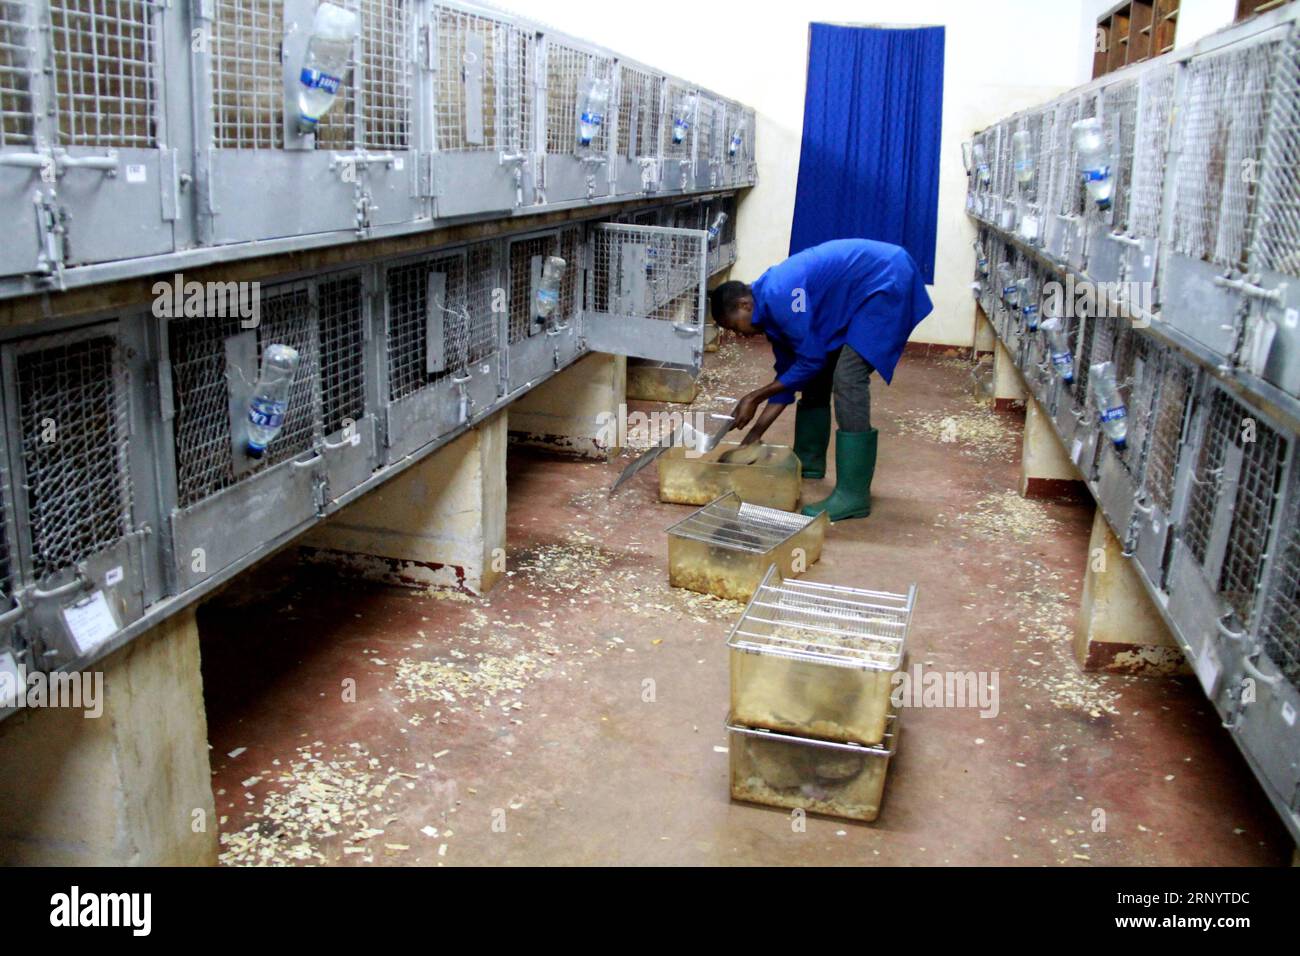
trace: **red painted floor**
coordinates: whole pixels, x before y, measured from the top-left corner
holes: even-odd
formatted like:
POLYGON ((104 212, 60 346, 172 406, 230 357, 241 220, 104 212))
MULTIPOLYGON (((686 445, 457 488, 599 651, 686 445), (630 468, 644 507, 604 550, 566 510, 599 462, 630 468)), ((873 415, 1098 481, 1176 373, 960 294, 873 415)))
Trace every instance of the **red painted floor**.
MULTIPOLYGON (((511 450, 508 509, 510 576, 486 597, 416 593, 344 580, 277 558, 201 610, 205 686, 224 863, 439 864, 770 864, 1243 865, 1288 863, 1293 845, 1193 681, 1089 676, 1078 671, 1069 649, 1091 521, 1089 504, 1024 502, 1016 496, 1019 423, 970 401, 968 368, 955 358, 906 357, 891 386, 873 392, 882 448, 871 518, 834 525, 812 580, 893 590, 919 585, 910 660, 932 669, 997 673, 1000 712, 986 719, 975 709, 908 709, 879 820, 872 826, 814 817, 797 833, 786 812, 729 802, 724 727, 728 695, 727 633, 738 609, 666 587, 666 528, 689 509, 657 503, 652 467, 611 500, 604 493, 629 458, 595 465, 511 450)), ((701 404, 717 407, 770 375, 770 356, 753 342, 709 355, 701 404)), ((790 441, 793 413, 777 424, 773 439, 790 441)), ((806 498, 822 497, 830 483, 807 482, 806 498)))

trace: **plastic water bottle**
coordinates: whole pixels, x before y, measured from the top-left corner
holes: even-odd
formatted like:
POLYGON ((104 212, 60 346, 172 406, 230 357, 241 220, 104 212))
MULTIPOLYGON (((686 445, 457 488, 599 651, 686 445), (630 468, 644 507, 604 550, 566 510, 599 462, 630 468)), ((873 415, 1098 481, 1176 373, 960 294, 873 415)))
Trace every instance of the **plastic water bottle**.
POLYGON ((728 145, 728 158, 734 160, 739 154, 743 146, 747 120, 744 114, 742 114, 736 126, 733 130, 728 145))
POLYGON ((545 261, 536 294, 536 311, 539 318, 548 320, 558 308, 560 287, 567 261, 559 256, 549 256, 545 261))
POLYGON ((720 236, 720 231, 727 221, 728 217, 725 212, 719 212, 711 224, 708 229, 708 239, 710 243, 716 242, 720 236))
POLYGON ((1019 288, 1013 274, 1011 266, 1007 263, 1000 263, 997 268, 1004 303, 1009 309, 1017 306, 1019 288))
POLYGON ((588 77, 581 83, 578 93, 578 103, 579 117, 577 138, 580 146, 588 147, 599 132, 605 118, 611 94, 611 85, 608 80, 588 77))
POLYGON ((975 240, 973 244, 975 251, 977 266, 977 270, 980 275, 987 278, 989 274, 989 260, 979 240, 975 240))
POLYGON ((981 143, 975 143, 973 147, 973 153, 976 173, 980 183, 986 185, 991 182, 991 174, 984 145, 981 143))
POLYGON ((1013 164, 1014 174, 1017 181, 1023 184, 1030 182, 1035 174, 1035 157, 1032 151, 1032 140, 1029 132, 1021 130, 1014 133, 1012 137, 1013 164))
POLYGON ((359 25, 358 14, 331 3, 323 3, 317 8, 299 79, 298 102, 300 127, 305 132, 313 132, 321 117, 328 111, 341 87, 359 25))
POLYGON ((1094 117, 1074 122, 1072 129, 1076 149, 1078 153, 1081 173, 1086 190, 1101 210, 1110 208, 1114 186, 1111 165, 1100 120, 1094 117))
POLYGON ((1118 450, 1123 450, 1126 446, 1127 428, 1127 410, 1116 380, 1113 363, 1107 361, 1090 366, 1090 378, 1093 384, 1095 403, 1097 407, 1100 426, 1118 450))
POLYGON ((673 144, 680 144, 684 142, 692 124, 695 112, 696 94, 689 93, 680 98, 673 113, 672 140, 673 144))
POLYGON ((1030 288, 1030 281, 1027 277, 1016 280, 1017 292, 1017 300, 1019 304, 1024 327, 1028 332, 1036 331, 1039 325, 1039 306, 1032 296, 1030 288))
POLYGON ((1072 347, 1061 319, 1054 316, 1043 321, 1040 327, 1048 335, 1050 361, 1063 383, 1070 384, 1074 382, 1072 347))
POLYGON ((247 450, 250 457, 261 458, 267 447, 278 435, 283 427, 291 386, 301 358, 296 349, 282 344, 270 344, 264 349, 259 378, 249 405, 247 433, 247 450))

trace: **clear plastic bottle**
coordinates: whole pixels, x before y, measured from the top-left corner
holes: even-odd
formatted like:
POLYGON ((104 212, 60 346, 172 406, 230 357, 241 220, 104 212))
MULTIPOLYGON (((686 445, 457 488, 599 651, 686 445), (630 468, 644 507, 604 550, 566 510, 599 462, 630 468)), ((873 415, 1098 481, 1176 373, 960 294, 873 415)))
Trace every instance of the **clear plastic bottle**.
POLYGON ((1113 363, 1107 361, 1090 366, 1090 374, 1100 426, 1118 450, 1122 450, 1126 448, 1127 428, 1127 409, 1116 380, 1113 363))
POLYGON ((300 360, 298 350, 282 344, 270 344, 264 349, 259 377, 249 404, 247 431, 247 451, 252 458, 261 458, 267 447, 279 434, 283 426, 291 388, 300 360))
POLYGON ((708 229, 708 238, 710 243, 715 242, 719 239, 721 230, 728 218, 726 212, 719 212, 711 224, 708 229))
POLYGON ((973 147, 973 154, 976 174, 980 183, 986 185, 991 182, 991 173, 985 148, 982 143, 975 143, 973 147))
POLYGON ((578 91, 578 144, 583 147, 589 147, 599 131, 605 119, 611 94, 610 80, 588 77, 583 80, 578 91))
POLYGON ((688 93, 679 99, 673 112, 672 135, 672 144, 679 144, 684 143, 694 119, 696 102, 696 94, 688 93))
POLYGON ((1000 263, 997 268, 1003 303, 1010 308, 1017 307, 1019 289, 1013 274, 1012 267, 1007 263, 1000 263))
POLYGON ((1019 302, 1022 319, 1025 330, 1031 332, 1036 331, 1039 326, 1039 306, 1032 293, 1030 286, 1030 279, 1026 277, 1016 281, 1017 289, 1017 301, 1019 302))
POLYGON ((1052 365, 1064 383, 1071 384, 1074 380, 1072 347, 1062 320, 1058 317, 1054 316, 1043 321, 1040 326, 1041 330, 1047 333, 1049 346, 1049 354, 1052 365))
POLYGON ((989 260, 981 242, 977 239, 973 244, 975 252, 978 273, 983 277, 987 278, 989 275, 989 260))
POLYGON ((557 310, 559 303, 560 286, 567 263, 563 258, 556 256, 549 256, 545 261, 536 294, 536 310, 538 317, 544 320, 549 319, 557 310))
POLYGON ((746 133, 747 121, 746 117, 743 113, 732 132, 728 145, 728 157, 733 160, 739 155, 744 144, 744 138, 746 133))
POLYGON ((1034 178, 1036 167, 1036 159, 1032 150, 1032 138, 1028 131, 1021 130, 1014 133, 1012 137, 1013 167, 1015 177, 1018 182, 1024 184, 1029 182, 1034 178))
POLYGON ((1104 133, 1100 119, 1094 117, 1074 122, 1072 129, 1079 165, 1086 190, 1101 210, 1110 208, 1114 186, 1111 161, 1106 146, 1104 133))
POLYGON ((322 3, 316 11, 299 79, 298 97, 299 127, 305 132, 313 132, 321 118, 331 106, 342 84, 359 26, 359 19, 356 13, 331 3, 322 3))

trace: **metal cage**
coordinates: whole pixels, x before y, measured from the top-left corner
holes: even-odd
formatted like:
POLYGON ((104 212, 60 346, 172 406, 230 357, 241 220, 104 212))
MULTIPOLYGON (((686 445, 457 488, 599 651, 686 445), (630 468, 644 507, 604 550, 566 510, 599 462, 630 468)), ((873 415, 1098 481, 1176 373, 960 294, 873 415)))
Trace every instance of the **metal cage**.
POLYGON ((431 8, 432 76, 433 190, 435 214, 442 219, 531 205, 535 162, 534 86, 532 78, 535 56, 534 37, 513 20, 458 5, 439 3, 431 8))
POLYGON ((607 114, 587 146, 579 142, 579 103, 581 86, 584 82, 601 81, 613 88, 614 62, 611 57, 573 41, 564 40, 551 36, 543 36, 545 121, 543 151, 543 192, 546 202, 551 204, 593 199, 609 195, 612 134, 607 114))
POLYGON ((183 29, 183 14, 147 0, 6 0, 0 6, 0 213, 15 231, 0 251, 0 275, 36 274, 58 279, 65 268, 172 252, 176 247, 178 152, 169 134, 162 96, 166 77, 162 53, 164 36, 183 29))
POLYGON ((210 34, 210 42, 195 52, 195 99, 206 106, 197 136, 200 147, 200 233, 205 241, 218 244, 350 230, 365 236, 373 227, 414 221, 423 215, 416 183, 420 117, 416 108, 416 4, 411 0, 344 0, 359 15, 360 27, 351 65, 335 102, 309 133, 298 124, 296 99, 290 99, 286 70, 295 76, 303 61, 316 4, 310 0, 213 0, 211 7, 196 7, 196 25, 210 34), (293 188, 265 189, 250 202, 249 183, 291 183, 293 188))
POLYGON ((140 458, 134 440, 131 391, 142 368, 132 364, 117 321, 107 321, 83 329, 17 341, 5 347, 6 406, 14 489, 13 506, 19 553, 9 556, 10 587, 19 592, 35 656, 31 663, 42 670, 68 666, 88 657, 124 626, 139 618, 147 601, 156 596, 156 582, 147 582, 146 537, 135 499, 140 458))
POLYGON ((325 479, 320 451, 323 438, 320 335, 315 285, 302 280, 260 288, 256 328, 238 317, 197 316, 164 321, 163 334, 168 356, 172 464, 175 480, 171 519, 176 569, 182 588, 196 584, 271 540, 310 520, 318 512, 318 493, 325 479), (246 419, 266 348, 273 343, 291 346, 299 355, 281 431, 259 460, 248 452, 246 419))
POLYGON ((627 62, 620 62, 618 73, 618 101, 616 142, 612 188, 615 196, 632 196, 654 191, 659 185, 660 119, 663 107, 663 89, 665 78, 661 73, 627 62))
POLYGON ((1217 384, 1210 383, 1200 399, 1186 473, 1182 477, 1177 508, 1179 533, 1174 545, 1169 574, 1169 609, 1196 656, 1214 645, 1222 631, 1227 634, 1248 630, 1255 624, 1265 561, 1274 529, 1290 441, 1286 435, 1217 384))
POLYGON ((699 134, 699 91, 694 87, 670 77, 666 82, 664 108, 662 112, 660 137, 661 151, 660 190, 670 193, 686 192, 694 188, 696 147, 699 134))
POLYGON ((1174 173, 1174 200, 1170 252, 1163 307, 1164 320, 1225 357, 1235 354, 1240 340, 1243 290, 1224 276, 1247 271, 1248 251, 1256 217, 1257 180, 1266 131, 1270 93, 1284 39, 1276 29, 1236 48, 1192 58, 1176 123, 1177 163, 1174 173))
POLYGON ((584 328, 590 349, 604 351, 698 367, 703 355, 707 274, 707 233, 699 230, 603 223, 591 227, 591 266, 586 277, 584 328))

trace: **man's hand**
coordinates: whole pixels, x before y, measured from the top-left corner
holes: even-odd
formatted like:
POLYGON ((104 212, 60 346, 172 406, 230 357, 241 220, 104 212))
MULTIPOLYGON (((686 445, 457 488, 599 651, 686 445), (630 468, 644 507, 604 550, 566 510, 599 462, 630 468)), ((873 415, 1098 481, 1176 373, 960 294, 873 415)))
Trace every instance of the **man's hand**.
POLYGON ((752 392, 745 395, 737 404, 732 414, 734 420, 732 429, 741 429, 748 425, 753 418, 761 400, 758 392, 752 392))

